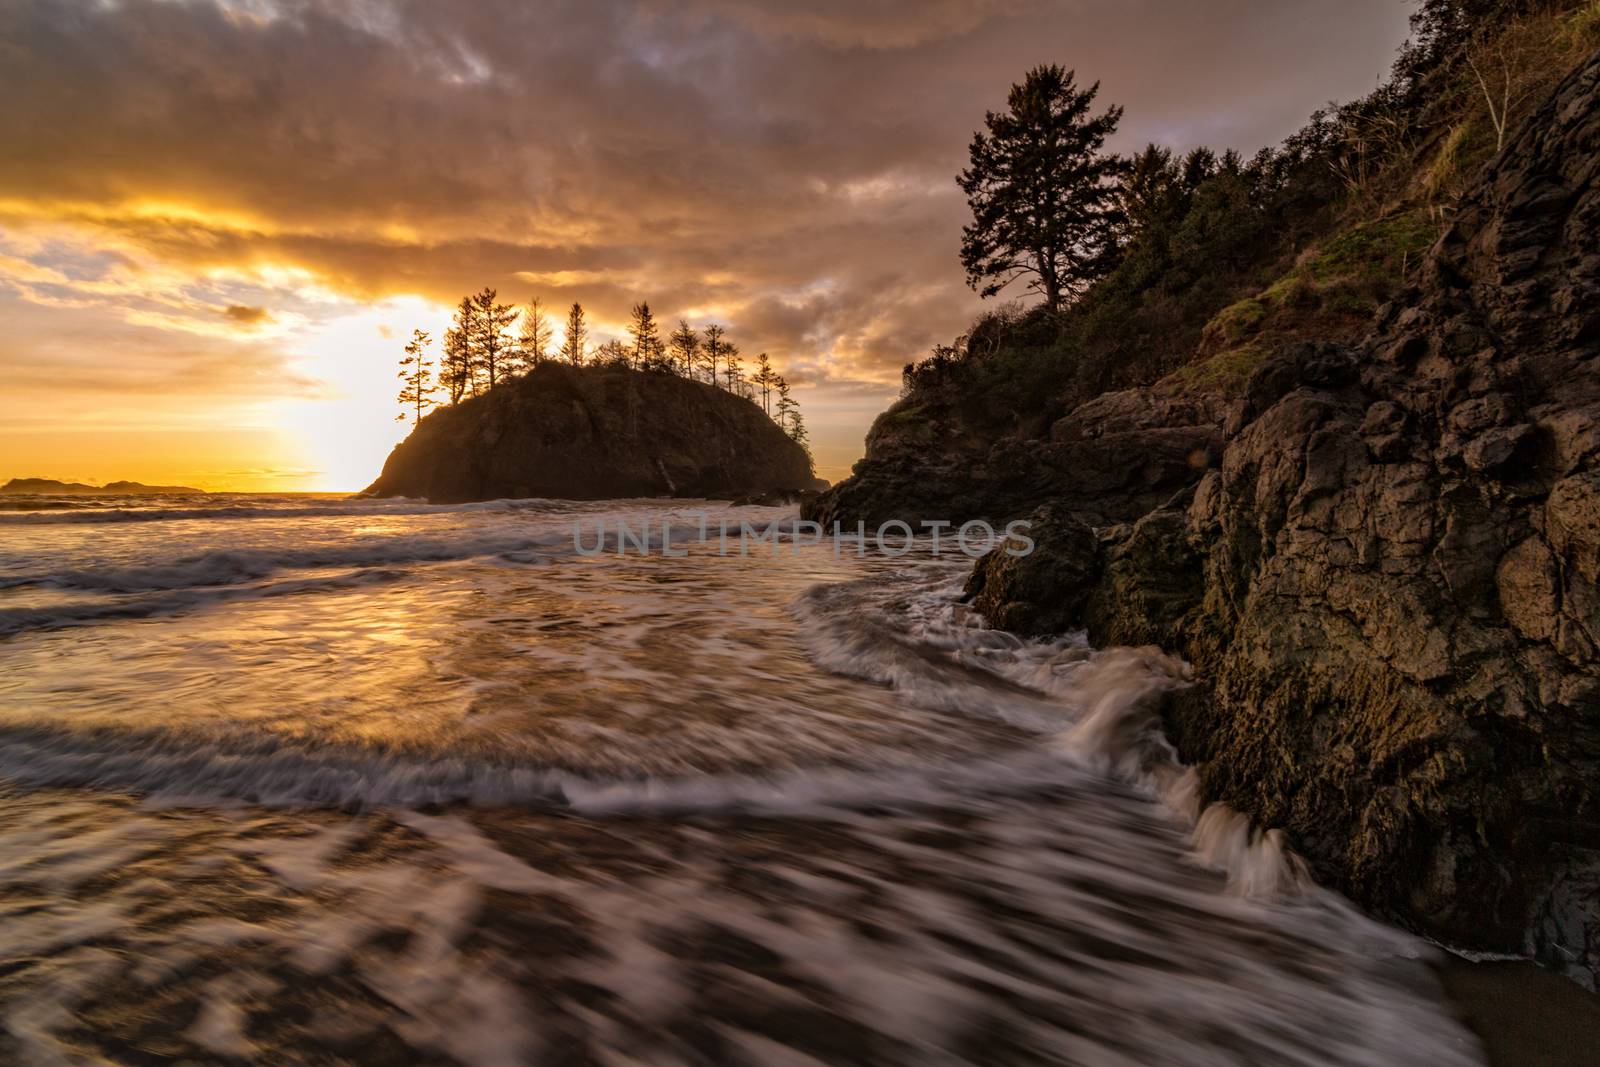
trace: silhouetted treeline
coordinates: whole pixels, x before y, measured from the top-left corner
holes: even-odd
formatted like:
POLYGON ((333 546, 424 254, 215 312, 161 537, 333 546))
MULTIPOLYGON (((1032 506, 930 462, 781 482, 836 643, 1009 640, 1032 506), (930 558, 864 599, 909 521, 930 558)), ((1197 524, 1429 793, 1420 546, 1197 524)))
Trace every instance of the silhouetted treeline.
POLYGON ((615 365, 652 373, 672 374, 719 387, 759 405, 791 438, 809 450, 809 434, 786 380, 774 370, 767 352, 757 354, 753 375, 744 373, 741 349, 716 322, 697 329, 682 318, 666 338, 647 302, 633 305, 626 339, 611 339, 591 348, 586 312, 576 301, 568 308, 560 345, 543 303, 536 297, 522 308, 500 302, 496 289, 488 287, 459 301, 436 363, 428 349, 432 339, 425 331, 415 330, 400 362, 402 389, 396 400, 405 409, 398 418, 419 420, 442 394, 451 405, 494 388, 544 362, 557 361, 579 366, 615 365))
MULTIPOLYGON (((1581 0, 1422 0, 1388 82, 1358 101, 1317 111, 1297 134, 1250 157, 1201 147, 1182 154, 1154 144, 1128 157, 1103 149, 1123 113, 1115 106, 1097 107, 1098 85, 1079 86, 1072 71, 1038 66, 1010 91, 1006 111, 990 114, 971 144, 969 167, 956 177, 974 213, 960 249, 970 285, 988 297, 1017 282, 1044 297, 1040 305, 1007 307, 982 316, 968 334, 904 369, 905 393, 931 390, 996 427, 1045 420, 1103 390, 1151 383, 1193 359, 1205 327, 1220 310, 1294 273, 1298 254, 1335 234, 1406 211, 1441 232, 1466 181, 1504 140, 1507 124, 1566 68, 1551 59, 1551 48, 1591 49, 1598 21, 1581 0)), ((1366 310, 1388 298, 1381 288, 1340 296, 1366 310)), ((1293 289, 1287 299, 1326 297, 1293 289)), ((1403 284, 1404 272, 1382 284, 1403 284)))

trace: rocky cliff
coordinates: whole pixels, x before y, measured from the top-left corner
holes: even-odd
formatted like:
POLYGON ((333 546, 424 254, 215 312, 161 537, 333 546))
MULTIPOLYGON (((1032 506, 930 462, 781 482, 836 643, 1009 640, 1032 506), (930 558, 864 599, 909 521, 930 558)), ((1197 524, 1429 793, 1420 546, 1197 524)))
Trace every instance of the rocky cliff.
MULTIPOLYGON (((1109 526, 1062 495, 1036 515, 1039 552, 1021 561, 997 554, 979 563, 968 589, 994 623, 1034 632, 1086 627, 1096 643, 1155 643, 1189 657, 1201 682, 1166 709, 1169 732, 1184 758, 1199 767, 1204 792, 1288 833, 1322 878, 1371 908, 1456 945, 1535 956, 1592 987, 1600 970, 1600 172, 1600 55, 1570 74, 1497 155, 1429 255, 1419 282, 1380 312, 1374 333, 1360 345, 1293 343, 1264 360, 1219 425, 1218 466, 1133 521, 1109 526)), ((1146 425, 1191 421, 1146 405, 1146 425)), ((1139 406, 1135 392, 1104 403, 1139 406)))
POLYGON ((1024 513, 1043 498, 1067 502, 1075 512, 1099 523, 1133 520, 1194 481, 1213 463, 1221 447, 1220 413, 1204 399, 1159 398, 1144 389, 1102 395, 1057 422, 1039 440, 1013 436, 963 442, 961 429, 897 407, 879 417, 868 436, 866 458, 859 462, 852 478, 829 489, 803 508, 805 517, 825 524, 866 522, 870 527, 895 519, 914 524, 931 519, 960 523, 972 519, 1000 520, 1024 513))
POLYGON ((368 494, 425 498, 439 504, 519 497, 597 499, 642 496, 733 497, 769 491, 806 489, 814 483, 809 456, 754 404, 715 387, 666 374, 636 371, 621 367, 581 367, 549 362, 489 392, 427 415, 408 438, 394 449, 368 494))

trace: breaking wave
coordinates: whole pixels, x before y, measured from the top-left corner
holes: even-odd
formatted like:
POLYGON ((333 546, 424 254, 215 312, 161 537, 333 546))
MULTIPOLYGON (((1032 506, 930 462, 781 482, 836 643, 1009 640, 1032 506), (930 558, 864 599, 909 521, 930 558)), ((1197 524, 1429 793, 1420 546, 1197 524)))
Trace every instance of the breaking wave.
POLYGON ((502 504, 476 509, 318 513, 319 502, 278 523, 253 516, 11 525, 0 561, 0 891, 30 903, 6 911, 7 942, 30 961, 0 987, 0 1057, 39 1063, 118 1058, 127 1047, 190 1061, 312 1062, 328 1055, 505 1067, 528 1062, 973 1064, 1474 1064, 1476 1046, 1432 994, 1417 941, 1370 921, 1313 883, 1284 840, 1221 805, 1200 806, 1196 778, 1161 735, 1161 703, 1192 683, 1187 665, 1154 649, 1092 649, 1079 634, 1037 641, 987 629, 959 600, 960 560, 839 558, 824 547, 722 559, 704 542, 683 558, 572 552, 573 518, 646 512, 691 546, 698 527, 673 508, 613 504, 545 510, 502 504))

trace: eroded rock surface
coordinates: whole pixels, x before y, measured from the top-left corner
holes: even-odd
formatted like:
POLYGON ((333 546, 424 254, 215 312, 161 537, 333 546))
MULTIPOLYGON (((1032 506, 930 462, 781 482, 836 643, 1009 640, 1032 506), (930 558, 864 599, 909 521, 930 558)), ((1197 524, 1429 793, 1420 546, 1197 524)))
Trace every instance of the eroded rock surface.
POLYGON ((805 517, 827 524, 864 522, 871 527, 893 519, 906 522, 987 520, 1001 522, 1026 515, 1043 500, 1057 501, 1064 509, 1098 524, 1131 521, 1197 481, 1221 454, 1221 414, 1203 401, 1165 398, 1146 388, 1108 393, 1079 407, 1051 427, 1047 439, 1004 438, 963 441, 957 428, 898 417, 894 409, 879 418, 868 435, 866 455, 851 477, 804 506, 805 517))
MULTIPOLYGON (((1038 558, 1023 568, 996 555, 982 562, 970 589, 991 620, 1036 631, 1086 627, 1097 643, 1157 643, 1188 656, 1203 682, 1169 709, 1169 731, 1184 757, 1199 766, 1205 793, 1247 812, 1263 827, 1283 827, 1324 878, 1368 906, 1455 944, 1535 955, 1592 987, 1600 964, 1600 328, 1600 55, 1569 76, 1492 163, 1430 255, 1423 281, 1381 313, 1374 336, 1358 347, 1297 344, 1256 369, 1242 405, 1227 418, 1220 464, 1188 492, 1132 523, 1115 528, 1046 524, 1038 558)), ((1114 420, 1148 432, 1171 412, 1122 413, 1114 420)), ((1086 433, 1070 417, 1063 438, 1086 433)))

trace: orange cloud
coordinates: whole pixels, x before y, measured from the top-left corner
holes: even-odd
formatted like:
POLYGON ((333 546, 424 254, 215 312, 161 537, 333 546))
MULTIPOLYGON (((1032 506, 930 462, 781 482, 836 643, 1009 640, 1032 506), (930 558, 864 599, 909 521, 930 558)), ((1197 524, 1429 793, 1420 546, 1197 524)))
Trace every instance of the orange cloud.
MULTIPOLYGON (((1390 0, 1243 0, 1225 5, 987 0, 791 3, 786 0, 419 4, 366 0, 278 0, 274 2, 25 0, 0 7, 0 186, 0 311, 9 321, 0 374, 26 377, 33 398, 122 420, 147 402, 150 382, 215 389, 241 418, 346 381, 338 352, 316 340, 370 305, 446 309, 461 294, 490 284, 511 298, 585 303, 600 324, 619 323, 642 296, 669 322, 683 314, 726 321, 746 353, 765 350, 806 385, 817 446, 841 455, 858 447, 867 422, 852 389, 883 398, 903 364, 962 331, 978 307, 955 259, 965 209, 953 182, 971 132, 1026 67, 1049 59, 1077 67, 1129 110, 1121 148, 1153 140, 1253 148, 1288 133, 1321 101, 1366 90, 1403 33, 1404 8, 1390 0), (127 389, 126 411, 107 400, 106 381, 127 389)), ((371 403, 386 406, 389 381, 373 379, 371 403)), ((359 344, 387 344, 374 328, 359 344)))

